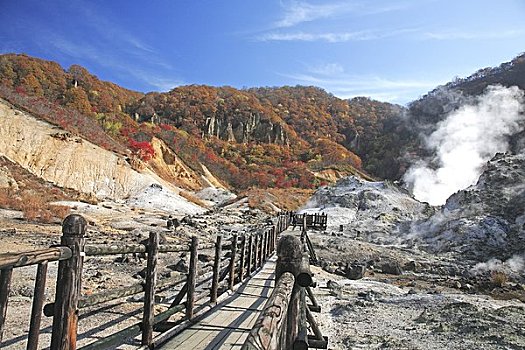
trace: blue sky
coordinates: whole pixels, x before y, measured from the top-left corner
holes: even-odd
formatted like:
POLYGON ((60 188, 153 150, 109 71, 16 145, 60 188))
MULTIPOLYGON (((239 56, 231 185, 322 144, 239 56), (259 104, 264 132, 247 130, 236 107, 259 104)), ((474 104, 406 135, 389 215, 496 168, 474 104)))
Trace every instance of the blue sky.
POLYGON ((56 61, 66 68, 73 64, 80 64, 99 77, 137 91, 166 91, 178 85, 190 84, 227 85, 237 87, 296 85, 312 85, 319 86, 339 97, 365 96, 403 104, 454 78, 466 76, 481 68, 498 65, 525 51, 525 0, 352 0, 348 1, 198 0, 157 0, 153 1, 119 0, 48 0, 44 1, 0 0, 0 53, 16 52, 56 61))

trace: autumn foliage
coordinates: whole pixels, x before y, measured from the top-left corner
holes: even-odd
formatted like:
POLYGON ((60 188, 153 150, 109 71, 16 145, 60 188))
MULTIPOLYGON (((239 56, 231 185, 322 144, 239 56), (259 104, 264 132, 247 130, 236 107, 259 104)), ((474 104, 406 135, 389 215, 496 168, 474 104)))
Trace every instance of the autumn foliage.
POLYGON ((102 81, 82 67, 75 65, 66 70, 56 63, 21 55, 0 55, 0 96, 18 107, 107 149, 123 154, 134 155, 147 162, 155 155, 151 142, 152 137, 160 138, 190 167, 200 174, 203 164, 218 178, 238 190, 254 187, 265 188, 314 188, 322 182, 313 173, 325 169, 336 169, 342 173, 353 173, 367 169, 377 171, 383 163, 383 158, 394 155, 391 151, 398 141, 382 139, 385 126, 399 111, 395 106, 366 99, 342 100, 316 87, 292 87, 245 89, 196 85, 178 87, 166 93, 155 92, 144 94, 128 90, 109 82, 102 81))

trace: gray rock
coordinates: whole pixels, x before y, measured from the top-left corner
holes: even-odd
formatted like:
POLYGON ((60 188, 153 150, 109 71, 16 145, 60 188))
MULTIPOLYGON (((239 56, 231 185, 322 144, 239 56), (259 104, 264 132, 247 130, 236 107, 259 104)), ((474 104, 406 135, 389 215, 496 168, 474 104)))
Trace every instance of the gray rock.
POLYGON ((383 262, 380 267, 381 271, 386 274, 401 275, 403 271, 398 261, 388 261, 387 262, 383 262))
POLYGON ((355 280, 363 278, 365 273, 365 265, 359 264, 348 264, 346 269, 345 271, 345 275, 348 279, 355 280))

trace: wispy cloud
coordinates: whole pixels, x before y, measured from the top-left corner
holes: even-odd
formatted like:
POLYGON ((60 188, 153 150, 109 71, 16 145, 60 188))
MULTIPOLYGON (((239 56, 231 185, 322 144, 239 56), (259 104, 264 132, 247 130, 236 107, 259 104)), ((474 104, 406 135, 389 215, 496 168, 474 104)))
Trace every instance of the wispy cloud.
POLYGON ((157 91, 164 92, 168 91, 178 86, 187 84, 185 82, 179 79, 166 76, 160 76, 156 73, 148 71, 144 71, 137 69, 133 69, 133 75, 138 78, 144 81, 148 84, 156 88, 157 91))
POLYGON ((145 42, 128 30, 120 27, 110 20, 93 5, 85 2, 79 3, 74 1, 74 4, 64 3, 63 5, 78 17, 78 25, 82 27, 82 32, 89 32, 94 34, 87 37, 83 36, 82 40, 75 40, 77 33, 63 33, 55 28, 44 26, 36 31, 46 38, 46 46, 42 49, 53 50, 65 56, 78 59, 79 63, 84 62, 110 68, 111 71, 125 79, 132 77, 148 88, 165 91, 181 84, 182 80, 178 77, 173 66, 167 61, 163 59, 161 54, 152 46, 145 42))
POLYGON ((163 74, 159 74, 156 69, 149 68, 125 61, 111 52, 106 51, 95 45, 86 43, 76 43, 59 36, 50 37, 49 43, 57 50, 70 57, 86 59, 92 62, 108 67, 112 68, 113 71, 132 76, 160 91, 167 91, 177 86, 184 84, 184 82, 176 77, 171 77, 169 73, 163 74))
POLYGON ((274 32, 263 34, 258 37, 258 41, 303 41, 307 42, 322 41, 330 43, 336 43, 354 41, 363 41, 376 40, 399 36, 415 32, 418 30, 416 29, 398 29, 396 30, 380 31, 366 30, 351 32, 327 32, 323 33, 295 32, 274 32))
POLYGON ((441 40, 477 40, 500 39, 521 37, 525 35, 525 29, 510 29, 508 30, 497 31, 487 32, 477 32, 457 30, 438 31, 432 32, 427 32, 421 34, 424 39, 441 40))
POLYGON ((295 26, 305 22, 311 22, 320 19, 332 18, 345 15, 351 13, 358 15, 376 14, 398 10, 408 6, 408 2, 402 2, 395 4, 380 4, 353 0, 355 1, 324 2, 320 4, 316 4, 300 1, 291 1, 282 4, 283 10, 283 17, 273 25, 278 28, 285 28, 295 26))
POLYGON ((284 6, 284 13, 283 18, 276 22, 275 26, 279 28, 290 27, 300 24, 300 23, 313 21, 322 18, 328 18, 346 11, 354 5, 342 3, 314 4, 296 1, 292 1, 284 6))
POLYGON ((339 69, 334 70, 332 74, 328 74, 328 70, 315 72, 315 69, 308 69, 310 73, 288 74, 280 74, 302 85, 313 85, 322 87, 340 98, 350 98, 360 96, 368 97, 384 101, 403 104, 428 91, 445 82, 443 81, 429 81, 409 79, 398 80, 385 78, 375 75, 354 75, 346 74, 339 69))
POLYGON ((320 64, 312 66, 308 66, 308 68, 307 68, 310 73, 322 75, 327 76, 344 73, 344 69, 342 65, 338 63, 322 63, 324 64, 320 64))

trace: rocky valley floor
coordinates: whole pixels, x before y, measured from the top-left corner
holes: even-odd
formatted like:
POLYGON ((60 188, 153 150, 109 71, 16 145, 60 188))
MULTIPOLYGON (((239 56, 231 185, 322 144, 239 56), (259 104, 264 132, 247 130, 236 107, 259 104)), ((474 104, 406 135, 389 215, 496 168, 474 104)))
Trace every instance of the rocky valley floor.
POLYGON ((525 292, 523 284, 508 281, 499 286, 487 276, 471 276, 468 272, 470 267, 449 257, 431 256, 424 253, 390 246, 381 246, 350 238, 335 237, 325 234, 315 233, 311 235, 325 269, 316 269, 319 288, 315 291, 323 311, 318 317, 322 329, 331 339, 330 348, 337 349, 525 349, 525 292), (356 278, 354 269, 358 262, 365 262, 363 277, 356 280, 343 277, 347 275, 356 278), (337 272, 336 276, 325 270, 337 272))
MULTIPOLYGON (((323 332, 330 340, 329 349, 525 349, 525 294, 523 280, 509 276, 503 279, 488 272, 472 273, 475 263, 462 260, 460 256, 452 254, 430 254, 411 246, 368 242, 367 235, 358 235, 348 231, 340 232, 337 226, 331 226, 327 231, 310 233, 321 264, 313 270, 319 286, 314 290, 323 311, 315 315, 323 332)), ((185 217, 174 215, 181 223, 175 230, 167 230, 166 223, 169 213, 131 208, 125 205, 107 202, 96 206, 82 205, 73 206, 75 211, 85 216, 89 220, 88 239, 90 244, 138 243, 145 238, 148 231, 159 230, 168 243, 184 242, 192 234, 198 234, 203 242, 212 242, 217 233, 225 234, 249 232, 265 226, 269 217, 261 212, 247 209, 243 202, 205 213, 185 217)), ((83 293, 89 294, 108 289, 138 283, 145 262, 138 257, 113 257, 87 258, 84 266, 83 293)), ((79 345, 85 344, 95 339, 115 332, 117 328, 140 322, 141 299, 132 298, 105 305, 98 314, 91 309, 81 310, 79 326, 79 345)), ((1 253, 43 248, 59 242, 60 226, 26 223, 19 212, 2 210, 0 235, 1 253)), ((15 269, 2 349, 24 349, 34 283, 34 268, 15 269)), ((185 256, 181 253, 161 259, 161 276, 172 276, 183 271, 177 266, 185 256)), ((56 267, 51 265, 49 272, 47 302, 52 302, 56 267)), ((43 318, 42 348, 47 348, 50 336, 50 318, 43 318)), ((138 346, 138 339, 129 339, 117 349, 130 349, 138 346)), ((165 306, 160 301, 156 311, 161 312, 165 306)))

